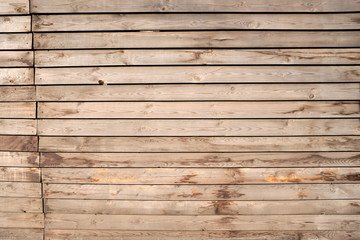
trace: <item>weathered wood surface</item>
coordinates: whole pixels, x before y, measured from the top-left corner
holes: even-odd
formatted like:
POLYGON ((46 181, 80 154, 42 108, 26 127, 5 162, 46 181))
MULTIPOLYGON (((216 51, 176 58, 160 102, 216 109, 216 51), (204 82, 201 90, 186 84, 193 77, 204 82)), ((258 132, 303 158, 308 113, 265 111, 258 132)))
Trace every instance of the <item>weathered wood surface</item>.
POLYGON ((15 167, 38 167, 39 165, 39 153, 33 152, 0 152, 0 166, 15 167))
MULTIPOLYGON (((38 121, 38 135, 43 136, 267 136, 326 135, 360 135, 360 123, 358 119, 294 119, 286 120, 282 119, 262 120, 257 119, 245 120, 228 120, 224 119, 220 120, 191 120, 187 119, 175 120, 101 120, 70 119, 66 120, 44 119, 38 121)), ((2 120, 0 120, 1 127, 2 120)))
POLYGON ((360 152, 319 152, 301 153, 296 152, 292 153, 179 153, 175 154, 171 153, 41 153, 41 167, 105 167, 109 168, 114 167, 207 167, 298 167, 327 167, 346 166, 351 167, 360 166, 360 152))
POLYGON ((31 51, 0 51, 0 67, 29 67, 33 66, 33 52, 31 51))
POLYGON ((0 86, 0 101, 35 101, 35 87, 33 86, 0 86))
POLYGON ((6 229, 0 229, 0 239, 9 240, 17 239, 26 240, 39 240, 43 239, 43 229, 19 229, 10 228, 6 229))
MULTIPOLYGON (((360 168, 351 167, 353 168, 298 168, 295 170, 292 168, 253 168, 249 169, 245 168, 213 168, 209 169, 199 168, 137 168, 114 168, 110 169, 98 168, 73 168, 69 169, 65 168, 46 168, 42 169, 42 181, 46 183, 82 183, 105 184, 263 184, 286 183, 323 183, 330 182, 339 183, 360 182, 360 168)), ((37 175, 32 177, 36 179, 37 175)), ((0 174, 0 181, 2 176, 0 174)))
POLYGON ((0 181, 12 182, 40 182, 40 169, 38 168, 25 168, 5 167, 0 167, 0 181))
POLYGON ((360 3, 356 0, 340 1, 342 0, 310 0, 306 2, 302 1, 273 0, 270 4, 267 0, 256 0, 239 2, 235 0, 204 0, 195 2, 191 0, 173 0, 169 1, 151 0, 122 0, 121 2, 113 0, 104 0, 99 3, 97 0, 87 0, 86 2, 79 0, 32 0, 31 5, 32 13, 61 13, 84 12, 172 12, 349 12, 360 11, 360 3))
POLYGON ((130 200, 205 200, 209 201, 222 200, 248 200, 252 201, 259 200, 313 200, 326 199, 331 200, 352 199, 356 199, 360 198, 360 184, 325 184, 308 184, 304 183, 300 184, 279 184, 257 185, 107 185, 85 184, 49 184, 45 183, 43 193, 45 198, 78 199, 107 199, 130 200))
POLYGON ((42 213, 1 213, 0 211, 0 228, 43 228, 44 226, 44 217, 42 213))
POLYGON ((34 83, 34 73, 33 69, 29 68, 0 68, 0 85, 30 85, 34 83))
POLYGON ((360 238, 360 231, 320 231, 316 230, 308 231, 280 231, 276 230, 268 231, 136 231, 102 230, 53 230, 51 229, 46 231, 45 238, 47 240, 75 240, 79 238, 93 240, 111 240, 120 236, 128 240, 177 240, 182 238, 189 240, 226 240, 230 239, 237 240, 306 240, 312 239, 333 240, 343 239, 344 240, 355 240, 360 238))
POLYGON ((40 183, 22 182, 0 182, 0 197, 15 197, 36 198, 41 198, 41 185, 40 183))
MULTIPOLYGON (((251 152, 282 151, 360 151, 360 137, 356 136, 332 136, 330 137, 40 137, 39 146, 39 150, 43 152, 251 152)), ((37 146, 29 145, 31 150, 37 146)), ((23 147, 18 147, 19 143, 14 145, 19 149, 23 147)))
POLYGON ((3 15, 11 15, 24 14, 28 14, 29 12, 29 1, 27 0, 1 0, 0 3, 0 14, 3 15))
MULTIPOLYGON (((189 50, 107 50, 61 50, 43 51, 39 50, 35 52, 35 67, 75 66, 89 66, 134 65, 220 65, 224 64, 233 65, 283 64, 288 65, 307 64, 311 65, 316 64, 330 65, 335 64, 358 64, 360 59, 360 48, 338 49, 257 49, 225 50, 221 49, 189 50)), ((0 56, 0 65, 2 62, 0 56)))
POLYGON ((36 114, 36 103, 34 102, 0 102, 0 118, 35 118, 36 114))
POLYGON ((5 50, 24 49, 31 49, 32 43, 32 34, 30 33, 17 33, 15 34, 0 34, 0 50, 5 50))
POLYGON ((38 147, 38 140, 36 136, 15 136, 1 135, 0 138, 0 151, 37 151, 38 147))
POLYGON ((307 215, 271 215, 267 216, 245 215, 230 216, 226 215, 198 216, 168 216, 154 215, 150 216, 146 215, 112 215, 74 214, 46 214, 45 218, 47 229, 87 229, 91 230, 96 229, 139 230, 357 230, 360 223, 360 216, 356 215, 321 215, 317 216, 307 215))
POLYGON ((13 135, 36 135, 37 121, 33 119, 0 119, 0 134, 13 135))
POLYGON ((336 29, 343 30, 360 29, 359 22, 356 20, 360 17, 359 13, 331 14, 254 14, 173 14, 88 14, 84 15, 80 14, 65 15, 33 15, 33 31, 37 32, 48 31, 110 31, 133 30, 196 30, 233 30, 254 29, 258 30, 263 29, 280 29, 285 30, 289 29, 304 30, 323 30, 336 29))
POLYGON ((318 200, 296 201, 204 201, 132 201, 110 200, 97 200, 51 199, 45 199, 45 213, 75 214, 97 214, 120 215, 267 215, 271 214, 278 215, 295 215, 299 214, 308 215, 358 215, 360 208, 360 200, 318 200))
MULTIPOLYGON (((2 33, 9 32, 30 32, 31 26, 31 16, 0 16, 0 32, 4 32, 2 33)), ((1 10, 1 6, 0 8, 1 10)))
POLYGON ((331 101, 315 102, 195 102, 99 102, 38 102, 38 117, 41 118, 352 118, 356 118, 360 117, 360 107, 358 101, 345 101, 341 102, 331 101))
POLYGON ((49 85, 54 84, 120 84, 147 83, 274 83, 293 83, 297 82, 301 83, 314 82, 358 82, 360 74, 360 66, 333 66, 329 67, 325 66, 201 66, 165 67, 161 67, 94 67, 72 68, 36 68, 35 81, 37 85, 45 84, 49 85))
MULTIPOLYGON (((0 212, 12 212, 31 213, 41 213, 43 212, 42 207, 42 199, 38 198, 0 198, 0 203, 1 207, 0 212)), ((0 240, 1 238, 1 232, 0 234, 0 240)))

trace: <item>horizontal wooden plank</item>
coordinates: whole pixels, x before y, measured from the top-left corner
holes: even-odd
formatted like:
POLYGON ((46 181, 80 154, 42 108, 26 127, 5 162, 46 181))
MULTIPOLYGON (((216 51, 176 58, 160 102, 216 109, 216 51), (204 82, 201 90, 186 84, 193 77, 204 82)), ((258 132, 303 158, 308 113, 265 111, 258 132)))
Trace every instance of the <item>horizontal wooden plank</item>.
POLYGON ((38 145, 38 141, 36 136, 13 136, 4 135, 0 136, 0 151, 37 151, 38 145))
POLYGON ((39 165, 39 154, 34 152, 0 152, 0 166, 15 167, 38 167, 39 165))
POLYGON ((41 118, 339 118, 360 117, 359 102, 349 102, 342 102, 195 102, 99 102, 38 102, 38 117, 41 118))
POLYGON ((4 50, 23 49, 31 49, 32 43, 32 34, 30 33, 21 33, 23 34, 18 33, 16 34, 0 34, 0 50, 4 50))
POLYGON ((4 32, 2 33, 9 32, 30 32, 31 26, 31 16, 0 16, 0 32, 4 32))
POLYGON ((342 30, 349 29, 359 29, 360 27, 356 19, 360 17, 359 13, 331 14, 253 14, 190 14, 185 14, 91 14, 83 15, 79 14, 67 15, 33 15, 33 29, 35 32, 50 31, 110 31, 133 30, 219 30, 237 29, 239 30, 246 29, 272 29, 321 30, 338 29, 342 30))
POLYGON ((221 64, 236 65, 281 64, 289 65, 300 64, 321 64, 325 65, 340 64, 358 64, 360 57, 360 48, 352 49, 259 49, 255 50, 251 49, 231 50, 212 49, 198 50, 63 50, 41 51, 39 50, 35 52, 35 66, 39 67, 72 66, 88 66, 121 65, 223 65, 221 64))
POLYGON ((44 226, 44 217, 42 213, 1 213, 0 211, 0 228, 43 228, 44 226))
POLYGON ((0 118, 35 118, 36 112, 36 103, 34 102, 0 102, 0 118))
MULTIPOLYGON (((201 100, 208 100, 212 101, 221 100, 248 100, 252 101, 263 100, 360 100, 360 83, 330 83, 326 84, 218 84, 192 85, 188 84, 180 85, 176 84, 170 85, 106 85, 84 86, 37 86, 36 97, 38 101, 178 101, 201 100)), ((5 92, 4 97, 0 99, 12 99, 12 96, 7 96, 6 93, 13 93, 17 95, 22 89, 29 95, 34 93, 34 88, 30 87, 0 87, 0 92, 5 92)), ((32 95, 28 96, 21 94, 23 100, 31 100, 32 95)))
POLYGON ((360 166, 360 152, 323 152, 301 153, 293 152, 295 153, 179 153, 175 154, 171 153, 41 153, 41 166, 44 167, 306 167, 347 166, 351 167, 356 166, 360 166))
POLYGON ((42 229, 16 229, 13 228, 9 229, 0 229, 0 239, 9 240, 15 239, 28 240, 39 240, 43 239, 43 234, 44 234, 42 229))
POLYGON ((15 135, 36 135, 37 121, 33 119, 0 119, 0 134, 15 135))
MULTIPOLYGON (((254 152, 277 151, 360 151, 360 137, 356 136, 338 137, 340 136, 332 136, 330 137, 40 137, 39 148, 41 152, 254 152)), ((36 146, 31 146, 30 150, 34 150, 36 146)))
POLYGON ((209 31, 194 32, 192 31, 181 32, 148 32, 115 32, 83 33, 34 33, 34 49, 73 49, 86 48, 90 49, 95 48, 236 48, 279 47, 283 48, 288 47, 360 47, 360 34, 356 31, 323 31, 319 32, 309 31, 288 31, 209 31))
POLYGON ((27 0, 1 0, 0 5, 0 14, 4 15, 23 14, 28 14, 29 12, 29 1, 27 0))
POLYGON ((24 67, 33 66, 33 51, 0 51, 0 67, 24 67))
POLYGON ((258 200, 291 200, 304 199, 309 200, 330 199, 356 199, 360 197, 360 184, 279 184, 257 185, 112 185, 80 184, 49 184, 45 183, 43 192, 45 198, 78 199, 107 199, 130 200, 206 200, 214 201, 215 200, 249 200, 253 201, 258 200))
POLYGON ((34 84, 34 76, 33 72, 34 72, 32 68, 1 68, 0 71, 0 85, 30 85, 34 84))
POLYGON ((5 167, 0 167, 0 181, 13 182, 11 181, 20 182, 40 182, 40 168, 25 168, 5 167))
POLYGON ((283 83, 302 82, 359 82, 360 66, 257 66, 216 66, 166 67, 97 67, 93 68, 89 67, 77 68, 36 68, 35 81, 37 85, 46 84, 112 84, 155 83, 263 83, 278 82, 283 83))
POLYGON ((174 120, 97 120, 71 119, 63 120, 48 119, 38 121, 38 135, 45 136, 268 136, 323 135, 360 135, 360 123, 358 119, 296 119, 286 120, 282 119, 266 120, 190 120, 188 119, 174 120))
POLYGON ((0 86, 0 101, 34 101, 36 100, 35 95, 35 87, 33 86, 0 86))
POLYGON ((48 229, 87 229, 91 230, 96 229, 138 230, 275 230, 357 230, 360 223, 360 216, 356 215, 321 215, 317 216, 307 215, 275 215, 264 216, 248 215, 230 216, 226 215, 210 216, 168 216, 154 215, 150 216, 146 215, 107 215, 79 214, 46 214, 45 221, 48 229))
MULTIPOLYGON (((199 168, 115 168, 108 169, 100 168, 46 168, 42 169, 42 181, 49 183, 82 183, 105 184, 263 184, 286 183, 319 183, 332 182, 337 183, 356 182, 360 182, 360 168, 351 167, 353 168, 255 168, 213 168, 209 169, 199 168)), ((0 181, 2 177, 0 174, 0 181)))
POLYGON ((358 214, 360 207, 360 200, 318 200, 296 201, 136 201, 102 200, 54 199, 45 199, 45 213, 76 214, 97 214, 120 215, 266 215, 270 214, 279 215, 290 215, 294 214, 305 215, 318 215, 322 214, 329 215, 354 215, 358 214))
POLYGON ((41 184, 39 183, 25 182, 0 182, 0 197, 15 197, 36 198, 40 198, 41 196, 41 184))
POLYGON ((81 239, 96 240, 110 240, 120 236, 128 240, 175 240, 183 238, 189 240, 227 240, 229 239, 238 240, 300 240, 312 239, 333 240, 341 239, 346 240, 354 240, 360 238, 360 231, 280 231, 276 230, 266 231, 142 231, 102 230, 52 230, 46 230, 45 237, 46 240, 75 240, 81 238, 81 239))
POLYGON ((123 0, 120 2, 112 0, 104 0, 100 3, 96 0, 89 0, 85 2, 80 0, 32 0, 31 5, 32 13, 56 13, 79 12, 347 12, 360 11, 359 1, 353 0, 345 1, 335 0, 312 0, 305 2, 299 1, 274 0, 270 3, 265 0, 259 0, 245 1, 240 3, 235 0, 205 0, 195 2, 190 0, 174 0, 170 1, 148 0, 123 0))
MULTIPOLYGON (((2 207, 0 210, 0 212, 12 212, 33 213, 42 213, 42 200, 39 198, 2 198, 4 197, 0 198, 0 204, 2 207)), ((0 239, 1 237, 1 232, 0 234, 0 239)))

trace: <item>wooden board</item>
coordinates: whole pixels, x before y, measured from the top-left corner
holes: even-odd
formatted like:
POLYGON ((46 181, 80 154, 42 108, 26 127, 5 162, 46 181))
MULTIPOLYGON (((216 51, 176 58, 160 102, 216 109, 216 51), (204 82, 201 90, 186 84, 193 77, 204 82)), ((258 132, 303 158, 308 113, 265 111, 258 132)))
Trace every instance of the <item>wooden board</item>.
MULTIPOLYGON (((122 85, 118 86, 112 85, 84 86, 38 86, 36 92, 38 101, 192 101, 204 100, 211 101, 226 101, 247 100, 251 101, 266 100, 360 100, 360 83, 346 83, 332 84, 327 84, 219 84, 191 85, 187 84, 181 85, 176 84, 170 85, 122 85)), ((0 91, 18 94, 23 89, 31 94, 34 94, 34 88, 28 87, 0 87, 0 91)), ((22 100, 31 100, 31 98, 22 93, 22 100)), ((12 99, 12 96, 8 96, 4 95, 3 99, 7 98, 12 99)))
POLYGON ((343 118, 360 117, 360 112, 359 103, 355 101, 353 102, 346 101, 342 102, 195 102, 115 102, 38 102, 38 117, 41 118, 343 118))
MULTIPOLYGON (((42 213, 42 200, 39 198, 0 198, 0 204, 2 207, 0 210, 0 212, 12 212, 31 213, 42 213)), ((1 232, 0 235, 1 237, 1 232)))
POLYGON ((111 31, 134 30, 196 30, 200 29, 205 30, 233 30, 254 29, 258 30, 263 29, 280 29, 284 30, 288 29, 305 30, 353 29, 359 29, 360 27, 356 19, 360 17, 359 13, 333 14, 256 14, 216 14, 218 13, 210 14, 148 14, 93 14, 51 15, 33 15, 33 31, 37 32, 48 31, 111 31))
POLYGON ((308 215, 356 215, 359 210, 360 200, 319 200, 297 201, 204 201, 144 201, 98 200, 58 199, 45 199, 45 213, 74 214, 96 214, 119 215, 270 215, 295 215, 299 214, 308 215))
POLYGON ((0 167, 0 181, 13 182, 40 182, 40 168, 25 168, 5 167, 0 167))
POLYGON ((41 185, 40 183, 22 182, 0 182, 0 197, 15 197, 36 198, 41 198, 42 195, 41 190, 41 185))
POLYGON ((0 5, 0 14, 3 15, 9 15, 24 14, 28 14, 29 12, 29 1, 27 0, 1 0, 0 5))
POLYGON ((38 140, 36 136, 16 136, 0 135, 0 151, 37 151, 38 145, 38 140))
POLYGON ((0 67, 26 67, 33 66, 33 52, 31 51, 0 51, 0 67))
POLYGON ((130 200, 205 200, 209 201, 222 200, 248 200, 252 201, 259 200, 310 200, 329 199, 327 200, 355 199, 360 198, 360 184, 292 184, 245 185, 107 185, 85 184, 49 184, 45 183, 43 186, 43 193, 45 198, 78 199, 107 199, 130 200))
POLYGON ((34 152, 0 152, 0 166, 17 167, 38 167, 39 165, 39 154, 34 152))
POLYGON ((0 101, 32 101, 36 100, 35 97, 35 87, 33 86, 0 86, 0 101))
POLYGON ((0 102, 0 118, 35 118, 36 108, 36 103, 34 102, 0 102))
POLYGON ((34 83, 34 73, 33 69, 29 68, 0 68, 0 85, 30 85, 34 83))
POLYGON ((1 213, 0 211, 0 228, 43 228, 44 226, 44 218, 43 214, 39 213, 1 213))
POLYGON ((0 237, 1 239, 10 240, 14 239, 29 240, 39 240, 43 239, 43 234, 44 234, 42 229, 0 229, 0 237))
POLYGON ((13 135, 36 135, 37 121, 32 119, 0 119, 0 134, 13 135))
MULTIPOLYGON (((360 182, 360 168, 351 167, 353 168, 298 168, 295 170, 292 168, 254 168, 250 169, 236 168, 213 168, 209 169, 189 168, 127 168, 114 168, 110 169, 96 168, 46 168, 42 169, 42 181, 46 183, 81 183, 104 184, 263 184, 286 183, 323 183, 330 182, 339 183, 360 182)), ((2 177, 0 174, 0 181, 2 177)))
POLYGON ((360 166, 360 152, 321 152, 301 153, 295 152, 293 153, 179 153, 175 154, 171 153, 41 153, 41 167, 105 167, 109 168, 114 167, 205 167, 295 167, 315 167, 326 166, 330 167, 343 166, 347 166, 351 167, 360 166))
POLYGON ((32 43, 32 35, 31 33, 27 33, 19 34, 21 33, 18 33, 14 34, 0 34, 0 50, 4 50, 23 49, 31 49, 32 43))
POLYGON ((358 1, 354 0, 343 1, 339 0, 309 0, 306 4, 301 1, 273 0, 271 3, 265 0, 242 1, 241 3, 235 0, 203 0, 200 2, 195 2, 191 0, 174 0, 170 1, 150 0, 123 0, 120 2, 112 0, 104 0, 99 3, 97 0, 87 0, 86 2, 79 0, 31 0, 31 8, 33 13, 54 13, 87 12, 174 12, 349 12, 360 11, 360 5, 358 1))
POLYGON ((146 83, 269 83, 274 82, 278 83, 297 82, 301 83, 314 82, 359 82, 360 66, 333 66, 329 67, 325 66, 201 66, 165 67, 161 67, 102 67, 64 68, 36 68, 35 81, 37 85, 48 84, 123 84, 146 83))
MULTIPOLYGON (((358 64, 360 57, 360 49, 355 48, 351 49, 259 49, 226 50, 216 49, 194 50, 75 50, 35 51, 35 66, 39 67, 72 66, 88 66, 133 65, 220 65, 224 64, 231 65, 248 65, 271 64, 284 64, 288 65, 307 64, 311 65, 316 64, 330 65, 335 64, 358 64)), ((0 64, 2 64, 2 55, 0 55, 0 64)))
POLYGON ((0 32, 4 32, 2 33, 9 32, 30 32, 31 26, 31 17, 29 16, 0 16, 0 32))
POLYGON ((265 216, 247 215, 229 216, 225 215, 211 216, 165 216, 155 215, 151 216, 145 215, 118 215, 68 214, 46 214, 45 221, 48 229, 87 229, 91 230, 96 229, 138 230, 276 230, 357 230, 360 223, 360 216, 356 215, 322 215, 318 216, 304 215, 273 215, 265 216))
POLYGON ((325 32, 303 31, 299 32, 293 31, 290 32, 282 31, 202 31, 188 31, 184 32, 110 32, 88 33, 34 33, 34 49, 54 49, 105 48, 253 48, 260 47, 264 48, 295 47, 360 47, 360 34, 356 31, 331 31, 325 32))

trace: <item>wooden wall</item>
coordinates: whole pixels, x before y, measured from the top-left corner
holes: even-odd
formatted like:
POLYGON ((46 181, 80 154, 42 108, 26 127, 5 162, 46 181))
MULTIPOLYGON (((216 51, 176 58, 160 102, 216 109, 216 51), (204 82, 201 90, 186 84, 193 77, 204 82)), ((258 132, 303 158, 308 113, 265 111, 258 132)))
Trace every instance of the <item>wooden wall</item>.
POLYGON ((337 239, 360 240, 360 0, 254 0, 250 1, 222 0, 30 0, 1 0, 0 7, 0 104, 0 239, 93 240, 127 239, 131 240, 206 239, 284 240, 337 239))

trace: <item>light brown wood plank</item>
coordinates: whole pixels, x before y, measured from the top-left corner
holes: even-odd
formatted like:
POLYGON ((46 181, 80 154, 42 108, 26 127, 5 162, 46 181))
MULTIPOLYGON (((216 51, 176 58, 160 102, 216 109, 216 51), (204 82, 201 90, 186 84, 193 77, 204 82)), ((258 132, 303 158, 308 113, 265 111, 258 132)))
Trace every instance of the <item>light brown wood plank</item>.
POLYGON ((35 102, 0 102, 0 118, 35 118, 36 112, 36 106, 35 102))
POLYGON ((15 135, 36 135, 37 121, 33 119, 0 119, 0 134, 15 135))
POLYGON ((29 16, 0 16, 0 32, 30 32, 31 26, 31 17, 29 16))
POLYGON ((0 181, 11 182, 40 182, 40 168, 25 168, 5 167, 0 167, 0 181))
POLYGON ((36 99, 35 87, 33 86, 0 86, 0 101, 35 101, 36 99))
POLYGON ((33 69, 31 68, 1 68, 0 71, 0 85, 30 85, 34 84, 34 78, 33 69))
MULTIPOLYGON (((36 93, 38 101, 178 101, 201 100, 208 100, 212 101, 221 100, 248 100, 252 101, 263 100, 360 100, 360 83, 342 83, 338 84, 330 83, 328 84, 219 84, 191 85, 187 84, 181 85, 176 84, 172 85, 107 85, 85 86, 38 86, 36 93)), ((3 99, 9 98, 11 100, 11 96, 6 96, 6 93, 14 89, 16 94, 22 89, 18 87, 0 87, 0 93, 3 88, 5 92, 3 99)), ((34 89, 30 87, 23 87, 29 95, 34 93, 34 89)), ((32 98, 25 95, 20 100, 31 100, 32 98)))
POLYGON ((31 49, 32 43, 32 34, 30 33, 24 33, 22 34, 18 33, 16 34, 0 34, 0 50, 4 50, 23 49, 31 49))
POLYGON ((33 66, 33 52, 31 51, 0 51, 0 67, 24 67, 33 66))
POLYGON ((34 49, 73 49, 86 48, 90 49, 95 48, 246 48, 269 47, 360 47, 360 34, 356 31, 324 31, 320 32, 308 31, 303 31, 299 32, 293 31, 217 31, 209 31, 193 32, 188 31, 184 32, 110 32, 88 33, 34 33, 34 49))
POLYGON ((35 198, 41 198, 41 185, 40 183, 20 182, 0 182, 0 197, 14 197, 35 198))
MULTIPOLYGON (((4 197, 0 198, 0 204, 2 207, 0 210, 0 212, 11 212, 32 213, 42 213, 42 199, 38 198, 2 198, 4 197)), ((1 232, 0 234, 0 240, 1 238, 1 232)))
POLYGON ((175 154, 171 153, 41 153, 41 166, 44 167, 313 167, 360 166, 360 152, 327 152, 293 153, 179 153, 175 154))
POLYGON ((39 155, 38 153, 30 152, 0 152, 0 166, 15 167, 38 167, 39 165, 39 155))
POLYGON ((332 14, 257 14, 250 14, 93 14, 83 15, 79 14, 67 15, 33 15, 33 29, 35 32, 48 31, 107 31, 136 30, 196 30, 200 29, 205 30, 240 29, 276 29, 317 30, 338 29, 342 30, 347 29, 360 29, 359 22, 356 20, 360 17, 359 13, 332 14))
POLYGON ((267 215, 271 214, 278 215, 321 215, 355 215, 359 214, 360 208, 360 200, 318 200, 296 201, 131 201, 109 200, 95 200, 61 199, 45 199, 45 213, 76 214, 97 214, 120 215, 267 215))
POLYGON ((42 240, 43 238, 43 234, 44 234, 42 229, 18 229, 10 228, 6 228, 4 229, 0 229, 0 239, 9 240, 17 239, 26 240, 42 240))
POLYGON ((219 65, 226 64, 233 65, 244 64, 248 65, 267 64, 283 64, 287 65, 302 64, 322 64, 326 65, 330 64, 358 64, 360 57, 360 49, 356 48, 352 49, 259 49, 255 50, 251 49, 231 50, 212 49, 198 50, 67 50, 35 51, 35 66, 39 67, 64 66, 88 66, 121 65, 219 65))
POLYGON ((27 0, 1 0, 0 3, 0 14, 4 15, 23 14, 28 14, 29 12, 29 1, 27 0))
POLYGON ((230 239, 237 240, 307 240, 313 239, 332 240, 344 239, 342 240, 355 240, 360 238, 360 231, 282 231, 275 230, 269 231, 133 231, 99 230, 46 230, 45 240, 75 240, 79 239, 98 240, 112 240, 120 236, 125 239, 130 240, 176 240, 180 239, 195 240, 226 240, 230 239))
POLYGON ((0 136, 0 151, 37 151, 38 146, 38 141, 36 136, 13 136, 4 135, 0 136))
POLYGON ((260 83, 264 82, 268 83, 273 82, 279 83, 296 82, 358 82, 360 74, 360 66, 255 66, 216 66, 166 67, 98 67, 92 68, 88 67, 80 68, 36 68, 35 81, 37 85, 46 84, 110 84, 114 83, 119 84, 148 83, 260 83))
POLYGON ((38 214, 39 213, 1 213, 0 211, 0 228, 43 228, 44 226, 44 217, 42 213, 38 214))
POLYGON ((96 229, 138 230, 357 230, 360 223, 360 216, 356 215, 322 215, 318 216, 304 215, 275 215, 263 216, 249 215, 229 216, 225 215, 213 216, 164 216, 154 215, 150 216, 146 215, 117 215, 67 214, 47 214, 45 218, 47 229, 87 229, 91 230, 96 229))
POLYGON ((144 0, 123 0, 120 2, 112 0, 104 0, 99 3, 97 0, 87 0, 86 2, 79 0, 31 0, 31 8, 33 13, 51 13, 84 12, 347 12, 360 11, 360 3, 356 0, 341 1, 339 0, 312 0, 305 2, 299 1, 274 0, 270 3, 265 0, 242 1, 241 3, 235 0, 205 0, 195 2, 190 0, 178 0, 166 1, 152 0, 148 1, 144 0))
POLYGON ((344 199, 355 199, 360 198, 360 184, 279 184, 257 185, 109 185, 65 184, 49 184, 45 183, 43 186, 43 193, 45 198, 78 199, 107 199, 130 200, 208 200, 212 201, 217 200, 249 200, 253 201, 258 200, 300 200, 304 199, 308 200, 331 199, 337 200, 344 199))
POLYGON ((339 118, 360 117, 360 107, 358 102, 347 102, 342 102, 195 102, 107 102, 38 102, 38 117, 41 118, 339 118))
MULTIPOLYGON (((39 148, 41 152, 249 152, 282 151, 360 151, 360 137, 354 136, 341 137, 335 136, 330 137, 40 137, 39 148)), ((35 146, 31 146, 31 150, 36 149, 35 146)))

